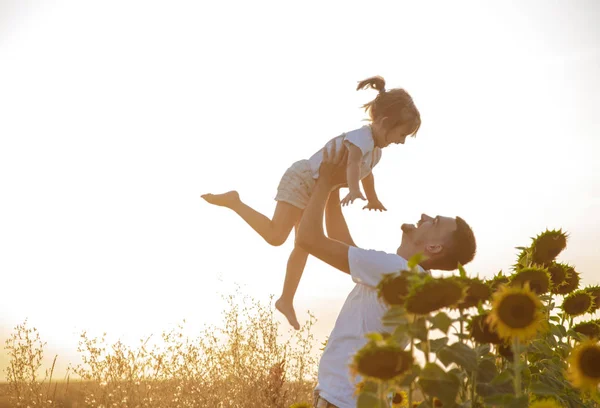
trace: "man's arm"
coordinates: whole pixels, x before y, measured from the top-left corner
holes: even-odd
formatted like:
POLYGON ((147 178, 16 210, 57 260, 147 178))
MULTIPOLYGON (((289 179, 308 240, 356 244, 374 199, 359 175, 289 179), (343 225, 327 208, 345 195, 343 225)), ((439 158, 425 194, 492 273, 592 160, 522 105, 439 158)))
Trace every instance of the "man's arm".
POLYGON ((343 180, 343 174, 338 171, 345 162, 344 148, 339 151, 334 149, 330 159, 328 152, 324 149, 322 163, 320 169, 320 176, 316 183, 307 206, 304 211, 298 230, 296 244, 312 255, 343 272, 349 273, 348 244, 330 238, 325 235, 323 228, 323 215, 328 197, 332 188, 336 183, 336 176, 341 174, 343 180))
POLYGON ((347 223, 343 214, 340 199, 340 189, 338 188, 330 193, 325 210, 325 219, 327 234, 330 238, 343 242, 350 246, 356 246, 349 231, 347 223))

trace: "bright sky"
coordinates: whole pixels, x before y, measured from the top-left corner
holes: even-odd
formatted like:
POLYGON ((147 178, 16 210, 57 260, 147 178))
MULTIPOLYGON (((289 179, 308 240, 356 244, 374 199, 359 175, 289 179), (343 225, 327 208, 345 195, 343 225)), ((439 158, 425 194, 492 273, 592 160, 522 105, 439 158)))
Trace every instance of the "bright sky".
MULTIPOLYGON (((389 86, 408 89, 422 114, 423 124, 417 138, 386 149, 375 173, 379 195, 389 211, 384 214, 363 212, 358 204, 344 211, 356 242, 363 247, 395 251, 400 241, 400 224, 415 221, 422 212, 463 217, 475 228, 479 254, 466 270, 485 277, 512 265, 517 245, 529 245, 529 238, 546 228, 564 227, 571 235, 568 248, 560 257, 582 271, 584 283, 600 283, 600 163, 600 5, 597 1, 529 2, 306 1, 294 4, 278 1, 226 2, 160 1, 1 0, 0 5, 0 271, 4 288, 0 297, 0 338, 25 319, 38 328, 65 367, 82 329, 132 340, 170 328, 186 317, 192 329, 220 321, 221 295, 229 293, 234 282, 242 285, 244 292, 262 300, 280 292, 292 238, 282 247, 270 247, 231 212, 204 204, 199 194, 237 189, 246 202, 271 216, 278 180, 289 165, 312 154, 332 137, 362 125, 360 105, 374 98, 374 91, 355 92, 356 81, 375 75, 385 76, 389 86)), ((352 284, 348 276, 310 258, 297 295, 296 308, 302 321, 309 309, 318 317, 317 338, 325 339, 352 284)))

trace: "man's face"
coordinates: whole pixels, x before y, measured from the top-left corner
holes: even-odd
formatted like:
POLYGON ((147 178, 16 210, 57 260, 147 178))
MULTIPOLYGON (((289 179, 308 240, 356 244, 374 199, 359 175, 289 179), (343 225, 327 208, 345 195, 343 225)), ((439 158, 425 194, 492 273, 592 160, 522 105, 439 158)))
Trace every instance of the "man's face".
POLYGON ((430 256, 440 251, 457 227, 456 219, 451 217, 437 216, 434 218, 426 214, 422 214, 420 220, 415 224, 403 224, 401 228, 403 232, 402 239, 402 245, 408 245, 418 251, 430 256))

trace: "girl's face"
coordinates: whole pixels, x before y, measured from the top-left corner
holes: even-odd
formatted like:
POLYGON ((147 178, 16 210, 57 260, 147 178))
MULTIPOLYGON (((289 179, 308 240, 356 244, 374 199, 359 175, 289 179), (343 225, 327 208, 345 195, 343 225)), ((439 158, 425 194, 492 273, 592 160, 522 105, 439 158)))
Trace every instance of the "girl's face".
POLYGON ((373 123, 373 132, 377 146, 382 148, 390 145, 391 144, 404 144, 407 136, 411 134, 414 130, 414 127, 412 123, 408 122, 396 126, 391 129, 389 129, 385 126, 387 118, 385 117, 373 123))

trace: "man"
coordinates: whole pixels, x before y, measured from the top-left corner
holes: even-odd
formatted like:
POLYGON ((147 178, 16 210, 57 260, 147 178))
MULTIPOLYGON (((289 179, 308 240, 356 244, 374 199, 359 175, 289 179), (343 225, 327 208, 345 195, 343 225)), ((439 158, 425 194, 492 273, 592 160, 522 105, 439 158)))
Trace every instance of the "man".
POLYGON ((378 298, 376 287, 384 274, 396 272, 407 268, 407 260, 417 253, 423 253, 427 258, 419 265, 422 271, 430 269, 455 270, 459 262, 463 265, 471 261, 476 253, 475 237, 467 223, 459 217, 454 218, 437 216, 433 218, 423 214, 417 224, 403 224, 401 244, 395 254, 358 248, 353 241, 342 213, 339 198, 339 188, 332 192, 333 187, 344 182, 343 177, 345 154, 342 150, 329 153, 325 150, 319 178, 299 226, 296 243, 312 255, 343 272, 350 274, 356 285, 347 298, 339 315, 320 361, 314 406, 320 408, 353 408, 357 405, 354 396, 355 386, 350 379, 348 367, 354 354, 366 343, 365 333, 386 331, 381 321, 387 307, 378 298), (324 234, 322 222, 327 201, 326 225, 329 237, 324 234))

